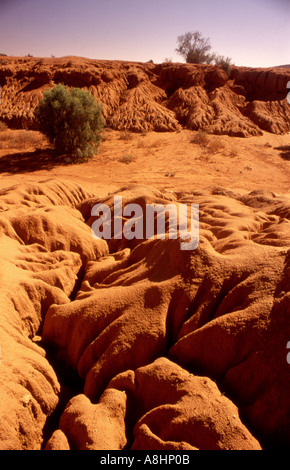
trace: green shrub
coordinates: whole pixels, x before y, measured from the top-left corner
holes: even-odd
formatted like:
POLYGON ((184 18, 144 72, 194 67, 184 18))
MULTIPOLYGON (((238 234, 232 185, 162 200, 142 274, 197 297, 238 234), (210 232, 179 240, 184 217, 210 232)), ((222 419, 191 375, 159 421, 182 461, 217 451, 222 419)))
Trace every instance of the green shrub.
POLYGON ((69 154, 73 161, 84 161, 90 159, 98 150, 101 139, 100 131, 104 127, 105 123, 102 113, 102 107, 88 91, 84 91, 78 88, 70 88, 60 84, 45 92, 43 97, 36 108, 34 114, 39 129, 49 140, 55 147, 58 154, 69 154))

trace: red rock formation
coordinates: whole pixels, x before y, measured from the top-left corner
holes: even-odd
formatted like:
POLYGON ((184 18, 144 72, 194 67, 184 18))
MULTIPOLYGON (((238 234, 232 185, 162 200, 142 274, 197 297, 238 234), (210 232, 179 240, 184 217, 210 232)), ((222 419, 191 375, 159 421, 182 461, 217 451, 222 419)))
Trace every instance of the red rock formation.
POLYGON ((210 65, 137 63, 116 61, 101 61, 72 57, 66 57, 58 59, 16 58, 0 57, 0 83, 2 90, 2 98, 0 118, 15 127, 27 127, 34 128, 33 111, 44 91, 58 83, 89 89, 99 102, 103 103, 103 111, 107 126, 118 130, 127 129, 138 132, 145 131, 177 131, 183 126, 194 130, 201 129, 213 134, 225 134, 244 137, 261 134, 264 130, 279 134, 287 133, 290 129, 289 118, 290 107, 286 99, 287 92, 286 85, 290 78, 289 69, 253 69, 242 67, 232 67, 230 77, 221 69, 210 65))
POLYGON ((80 226, 80 213, 74 208, 87 194, 79 187, 66 183, 48 182, 43 184, 17 186, 0 191, 0 224, 1 292, 0 343, 1 347, 0 380, 1 397, 0 406, 0 448, 13 450, 24 449, 38 449, 42 446, 44 424, 57 405, 60 388, 55 372, 46 358, 46 354, 38 334, 41 328, 46 311, 51 304, 59 304, 69 302, 69 297, 74 289, 78 273, 82 265, 82 259, 94 259, 103 254, 106 246, 93 239, 85 225, 80 226))
POLYGON ((91 209, 98 201, 112 207, 114 194, 101 199, 76 185, 65 182, 46 182, 9 188, 0 192, 1 317, 0 322, 1 361, 0 368, 0 448, 5 449, 188 449, 258 449, 262 447, 289 447, 290 377, 286 346, 289 340, 290 201, 288 196, 279 197, 270 193, 256 192, 243 195, 219 191, 215 195, 205 191, 189 194, 162 193, 152 188, 139 186, 120 189, 124 204, 200 204, 200 233, 198 249, 186 251, 180 249, 181 238, 169 239, 129 240, 124 238, 107 241, 94 239, 89 228, 92 224, 91 209), (59 422, 48 428, 48 417, 56 412, 63 388, 61 370, 65 370, 71 380, 77 375, 83 380, 82 391, 70 392, 59 422), (53 347, 53 361, 48 360, 47 352, 53 347))
MULTIPOLYGON (((285 355, 287 341, 289 300, 285 285, 285 272, 288 268, 289 220, 276 215, 259 212, 236 199, 225 196, 198 195, 177 200, 184 203, 200 203, 201 234, 199 248, 193 252, 180 251, 180 240, 168 240, 127 241, 127 248, 133 247, 131 254, 125 254, 121 261, 113 255, 108 259, 88 265, 84 281, 74 303, 50 307, 45 319, 43 334, 46 340, 52 341, 70 364, 85 380, 84 393, 95 402, 114 376, 129 369, 134 370, 165 354, 189 370, 198 371, 214 379, 233 396, 251 425, 263 438, 289 440, 286 422, 289 403, 287 395, 290 377, 285 355)), ((124 249, 124 240, 108 242, 115 250, 124 249)), ((150 201, 154 203, 161 202, 162 195, 155 192, 150 201)), ((284 211, 289 210, 289 200, 279 201, 284 211)), ((255 196, 242 199, 255 206, 255 196)), ((126 203, 130 201, 129 194, 123 191, 126 203)), ((112 204, 112 195, 105 203, 112 204)), ((141 202, 137 195, 132 201, 141 202)), ((88 201, 83 205, 86 213, 88 201)), ((268 198, 264 198, 266 210, 268 198)), ((91 199, 92 208, 96 201, 91 199)))
POLYGON ((83 395, 78 395, 69 402, 60 420, 60 430, 55 432, 47 445, 47 449, 54 450, 61 447, 64 433, 72 449, 111 450, 122 449, 129 443, 132 450, 259 450, 260 446, 240 420, 238 410, 231 401, 221 394, 216 385, 208 378, 195 376, 165 358, 160 358, 148 366, 116 376, 110 383, 97 404, 93 404, 83 395), (125 418, 126 414, 135 418, 136 423, 134 427, 131 445, 125 434, 125 418))

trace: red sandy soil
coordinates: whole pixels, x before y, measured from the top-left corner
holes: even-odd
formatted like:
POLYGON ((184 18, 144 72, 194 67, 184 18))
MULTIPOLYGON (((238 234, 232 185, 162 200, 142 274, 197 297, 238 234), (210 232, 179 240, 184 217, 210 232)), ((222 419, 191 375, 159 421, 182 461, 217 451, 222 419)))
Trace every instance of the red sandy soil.
POLYGON ((245 138, 208 135, 208 146, 204 148, 193 142, 198 132, 186 130, 160 133, 152 131, 144 135, 127 131, 116 131, 105 129, 99 152, 90 162, 72 165, 50 153, 50 148, 44 137, 37 131, 9 130, 1 133, 0 154, 0 187, 5 187, 16 183, 38 181, 52 177, 80 183, 90 191, 101 196, 126 184, 140 184, 152 185, 161 190, 166 189, 174 191, 192 191, 204 188, 211 190, 219 187, 242 193, 260 189, 280 194, 289 193, 290 170, 290 135, 277 135, 264 132, 262 136, 245 138))
MULTIPOLYGON (((251 120, 238 122, 237 109, 230 129, 243 129, 248 136, 215 135, 213 127, 219 122, 229 126, 231 121, 206 121, 207 139, 203 147, 196 142, 198 132, 181 125, 174 113, 178 128, 159 132, 154 128, 158 114, 152 129, 126 130, 106 128, 99 152, 90 162, 72 165, 54 153, 40 133, 34 130, 9 129, 0 132, 0 221, 1 295, 0 342, 1 346, 0 381, 0 449, 106 450, 125 449, 193 450, 198 449, 287 449, 290 443, 290 367, 287 361, 287 344, 290 339, 290 156, 290 136, 282 97, 269 105, 267 99, 274 82, 283 89, 286 70, 257 75, 268 91, 257 89, 249 71, 235 68, 236 80, 232 87, 242 86, 247 94, 255 98, 244 104, 256 102, 255 109, 276 109, 280 126, 274 128, 274 110, 267 132, 251 120), (200 237, 198 249, 191 251, 180 251, 180 239, 126 240, 95 240, 91 234, 91 209, 99 201, 112 207, 115 194, 123 196, 124 203, 153 204, 200 204, 200 237)), ((11 72, 5 93, 13 93, 26 85, 27 75, 19 72, 38 60, 5 59, 11 72)), ((132 75, 128 91, 139 88, 141 71, 164 77, 165 71, 152 64, 133 65, 141 70, 132 75)), ((166 77, 184 77, 193 67, 166 64, 166 77)), ((40 65, 50 71, 53 63, 56 72, 67 59, 43 59, 40 65)), ((16 107, 9 116, 5 110, 5 121, 16 125, 16 107)), ((30 115, 25 98, 19 116, 30 115)), ((133 64, 109 64, 114 72, 119 68, 133 64)), ((85 59, 69 59, 84 66, 85 59)), ((30 93, 35 89, 31 78, 31 88, 22 93, 30 93)))

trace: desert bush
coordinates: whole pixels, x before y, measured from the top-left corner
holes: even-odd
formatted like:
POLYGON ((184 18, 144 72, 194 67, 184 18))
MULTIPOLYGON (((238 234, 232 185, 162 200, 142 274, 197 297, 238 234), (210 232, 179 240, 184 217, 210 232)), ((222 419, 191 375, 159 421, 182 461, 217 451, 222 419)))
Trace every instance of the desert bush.
POLYGON ((119 162, 127 164, 129 164, 135 160, 134 156, 129 154, 130 155, 124 155, 124 156, 120 158, 119 162))
POLYGON ((194 136, 191 141, 193 143, 199 145, 203 152, 206 153, 213 155, 219 153, 220 153, 225 150, 225 145, 221 138, 217 136, 210 136, 200 129, 194 136))
POLYGON ((232 58, 222 56, 220 55, 216 55, 214 59, 214 63, 222 68, 226 73, 229 78, 231 74, 231 65, 233 65, 231 59, 232 58))
POLYGON ((69 89, 65 86, 60 84, 50 90, 45 92, 43 97, 36 108, 34 115, 39 129, 49 140, 55 147, 58 154, 69 154, 73 161, 85 161, 92 157, 98 150, 102 137, 100 132, 105 123, 102 113, 102 107, 89 92, 76 88, 69 89))
POLYGON ((229 152, 229 156, 232 157, 237 157, 239 153, 238 148, 236 145, 232 145, 229 152))
POLYGON ((8 145, 12 148, 15 148, 23 150, 28 148, 32 148, 36 149, 38 146, 43 144, 43 136, 37 132, 36 131, 22 130, 15 130, 10 138, 11 138, 10 144, 8 145))
POLYGON ((128 130, 124 130, 120 132, 119 137, 120 139, 125 141, 129 141, 133 139, 133 133, 128 130))
POLYGON ((210 142, 210 138, 209 137, 204 131, 200 130, 194 135, 194 136, 191 141, 191 142, 200 146, 203 150, 207 148, 210 142))
POLYGON ((24 129, 18 130, 9 130, 1 132, 1 137, 0 139, 3 145, 2 144, 2 148, 11 149, 16 149, 22 151, 33 148, 35 151, 37 147, 38 148, 42 148, 43 145, 47 145, 47 142, 43 135, 38 132, 34 131, 22 130, 24 129))
POLYGON ((210 154, 214 155, 215 154, 220 153, 225 149, 225 145, 222 140, 218 137, 213 137, 209 142, 207 146, 207 150, 210 154))

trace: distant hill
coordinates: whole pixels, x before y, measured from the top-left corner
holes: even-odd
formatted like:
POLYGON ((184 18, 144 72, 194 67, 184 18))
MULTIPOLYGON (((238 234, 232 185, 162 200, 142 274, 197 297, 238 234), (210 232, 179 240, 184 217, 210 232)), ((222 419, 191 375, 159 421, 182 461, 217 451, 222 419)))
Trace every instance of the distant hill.
POLYGON ((287 65, 281 65, 273 67, 274 68, 290 68, 290 64, 285 64, 287 65))

